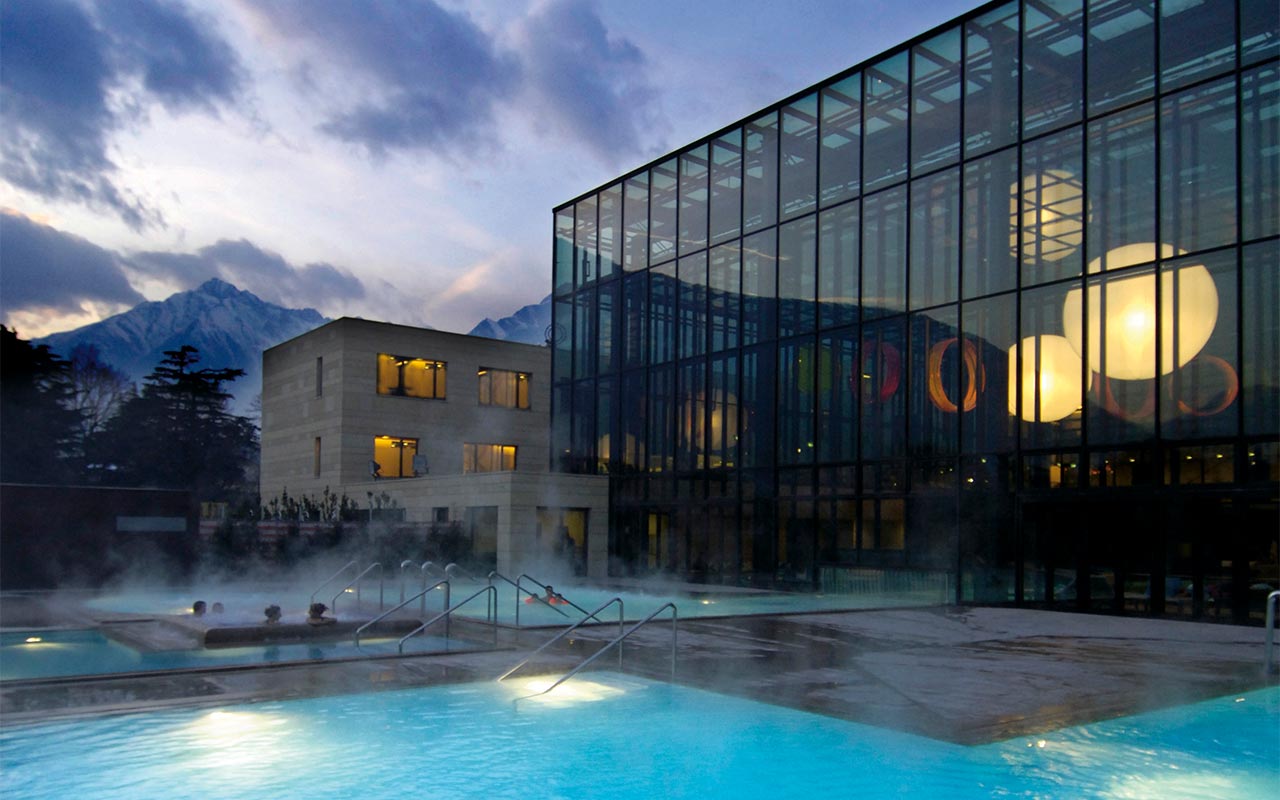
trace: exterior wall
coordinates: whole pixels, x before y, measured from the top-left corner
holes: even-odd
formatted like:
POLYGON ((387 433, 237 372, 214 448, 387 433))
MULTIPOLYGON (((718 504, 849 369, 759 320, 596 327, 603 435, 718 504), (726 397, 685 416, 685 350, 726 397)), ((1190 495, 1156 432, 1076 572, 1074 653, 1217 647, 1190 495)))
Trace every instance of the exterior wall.
POLYGON ((988 4, 558 207, 553 211, 553 399, 551 447, 559 470, 610 475, 614 556, 625 571, 699 575, 728 583, 819 588, 856 569, 953 575, 957 600, 1258 621, 1266 587, 1280 587, 1276 532, 1280 527, 1280 272, 1280 36, 1273 4, 1226 0, 1199 2, 1013 2, 988 4))
MULTIPOLYGON (((516 472, 545 471, 547 462, 547 422, 549 406, 549 356, 546 348, 388 324, 342 318, 264 352, 262 463, 261 491, 265 502, 287 488, 291 495, 319 495, 327 485, 332 491, 368 480, 376 435, 417 438, 419 454, 427 457, 429 476, 462 474, 463 443, 504 444, 517 446, 516 472), (447 363, 446 397, 442 400, 381 395, 377 393, 376 359, 379 352, 440 360, 447 363), (482 367, 531 373, 530 408, 526 410, 481 406, 478 401, 477 370, 482 367), (316 358, 323 358, 324 383, 320 397, 315 391, 316 358), (314 475, 315 437, 321 438, 321 474, 314 475)), ((379 480, 380 490, 420 477, 379 480)))

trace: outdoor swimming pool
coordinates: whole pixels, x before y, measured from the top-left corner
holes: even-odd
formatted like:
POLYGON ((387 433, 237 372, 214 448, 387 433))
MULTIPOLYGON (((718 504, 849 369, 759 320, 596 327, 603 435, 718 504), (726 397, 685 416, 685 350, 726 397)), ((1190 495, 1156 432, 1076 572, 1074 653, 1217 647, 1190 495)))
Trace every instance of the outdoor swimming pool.
POLYGON ((1280 795, 1280 688, 976 747, 966 747, 703 691, 607 673, 594 673, 538 700, 513 701, 531 691, 531 682, 481 683, 194 710, 154 712, 0 729, 0 793, 8 800, 65 797, 108 800, 144 797, 223 799, 357 797, 379 800, 404 797, 617 798, 689 797, 776 798, 1155 797, 1206 798, 1274 797, 1280 795))
MULTIPOLYGON (((140 651, 113 640, 96 630, 54 630, 0 633, 0 681, 146 671, 270 664, 295 661, 324 660, 392 654, 397 652, 395 640, 365 640, 358 651, 351 641, 274 644, 255 646, 165 651, 140 651)), ((413 637, 406 645, 406 653, 438 652, 470 645, 433 636, 413 637)))

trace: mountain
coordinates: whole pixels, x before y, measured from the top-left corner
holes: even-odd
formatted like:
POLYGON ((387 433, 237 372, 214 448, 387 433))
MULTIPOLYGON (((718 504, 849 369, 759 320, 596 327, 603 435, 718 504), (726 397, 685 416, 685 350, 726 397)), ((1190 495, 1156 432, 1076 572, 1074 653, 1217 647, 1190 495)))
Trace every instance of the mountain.
POLYGON ((65 358, 77 344, 95 344, 103 360, 140 384, 163 357, 163 352, 188 344, 199 349, 200 367, 244 369, 247 374, 226 387, 234 394, 233 410, 242 414, 249 412, 254 399, 261 391, 261 351, 329 321, 313 309, 289 309, 266 302, 251 293, 215 278, 192 290, 177 293, 162 301, 143 303, 126 312, 74 330, 54 334, 35 341, 65 358))
POLYGON ((525 306, 509 316, 496 320, 486 318, 470 331, 468 335, 540 345, 546 344, 546 333, 551 321, 551 296, 549 295, 538 304, 525 306))

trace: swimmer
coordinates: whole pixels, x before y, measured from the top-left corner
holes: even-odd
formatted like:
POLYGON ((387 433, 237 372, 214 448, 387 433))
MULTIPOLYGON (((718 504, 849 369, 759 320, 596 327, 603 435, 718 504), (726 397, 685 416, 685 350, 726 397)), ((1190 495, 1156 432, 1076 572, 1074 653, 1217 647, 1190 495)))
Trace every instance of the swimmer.
POLYGON ((192 614, 196 617, 202 617, 205 615, 207 606, 205 601, 200 600, 193 602, 192 609, 192 614))
POLYGON ((265 621, 266 624, 271 625, 277 624, 280 622, 282 614, 280 607, 278 605, 272 604, 264 609, 265 621))
POLYGON ((318 626, 332 624, 336 623, 336 618, 324 617, 323 614, 328 608, 325 604, 317 602, 310 605, 307 620, 308 624, 318 626))
POLYGON ((215 614, 222 614, 224 611, 224 607, 222 603, 215 601, 211 608, 211 612, 215 614))

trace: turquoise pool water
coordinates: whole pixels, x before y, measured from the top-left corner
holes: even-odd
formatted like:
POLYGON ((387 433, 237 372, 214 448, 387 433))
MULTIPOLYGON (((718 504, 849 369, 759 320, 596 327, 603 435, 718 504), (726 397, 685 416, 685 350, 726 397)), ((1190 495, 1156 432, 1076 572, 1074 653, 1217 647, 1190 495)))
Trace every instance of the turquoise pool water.
POLYGON ((295 798, 618 798, 804 798, 1232 798, 1280 796, 1280 690, 1273 689, 977 747, 965 747, 713 693, 597 672, 540 700, 514 701, 531 690, 529 682, 469 684, 198 710, 165 711, 0 729, 0 796, 13 800, 74 797, 97 800, 149 797, 248 800, 295 798))
MULTIPOLYGON (((150 652, 139 651, 111 639, 96 630, 0 632, 0 681, 144 671, 246 665, 388 654, 397 652, 394 640, 373 640, 364 642, 358 651, 350 641, 288 644, 150 652)), ((443 651, 450 647, 450 641, 436 637, 415 637, 406 644, 406 652, 418 653, 443 651)), ((451 644, 455 648, 462 646, 456 640, 451 644)))

